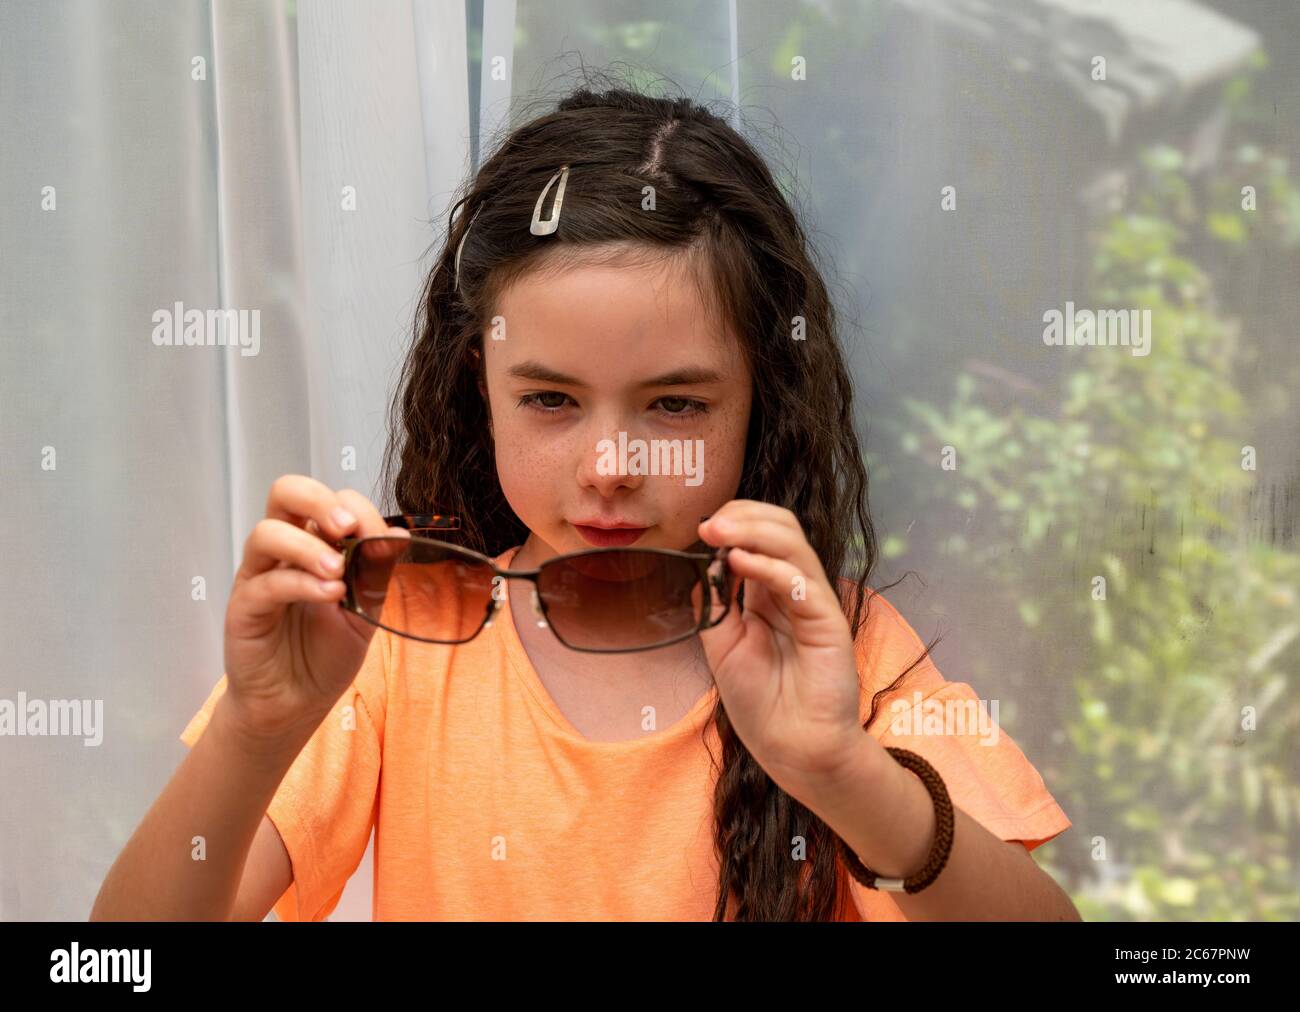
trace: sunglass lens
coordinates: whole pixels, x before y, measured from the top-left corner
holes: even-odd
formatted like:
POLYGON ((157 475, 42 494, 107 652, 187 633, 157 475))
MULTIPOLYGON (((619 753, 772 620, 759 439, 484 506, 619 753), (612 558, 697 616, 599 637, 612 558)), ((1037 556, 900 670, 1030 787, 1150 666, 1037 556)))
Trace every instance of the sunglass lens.
POLYGON ((484 620, 493 597, 493 572, 486 564, 449 546, 419 537, 379 537, 363 539, 354 549, 347 574, 355 603, 363 614, 378 625, 404 635, 440 643, 462 643, 474 637, 484 620))
POLYGON ((630 550, 600 552, 544 563, 538 577, 538 589, 548 620, 558 637, 571 647, 590 650, 640 650, 682 638, 699 627, 706 598, 695 564, 689 559, 647 551, 630 550))

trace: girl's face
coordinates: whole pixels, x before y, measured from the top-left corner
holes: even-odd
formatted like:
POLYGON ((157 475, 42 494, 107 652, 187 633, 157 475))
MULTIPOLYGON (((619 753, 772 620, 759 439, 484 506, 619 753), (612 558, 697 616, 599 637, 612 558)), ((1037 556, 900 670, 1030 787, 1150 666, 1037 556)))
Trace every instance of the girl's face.
POLYGON ((501 319, 483 338, 487 393, 500 483, 510 506, 533 534, 516 562, 531 566, 555 554, 611 544, 684 549, 698 540, 698 522, 735 496, 740 481, 751 402, 751 376, 740 346, 708 311, 681 268, 673 260, 658 266, 580 266, 552 276, 526 275, 503 292, 494 311, 501 319))

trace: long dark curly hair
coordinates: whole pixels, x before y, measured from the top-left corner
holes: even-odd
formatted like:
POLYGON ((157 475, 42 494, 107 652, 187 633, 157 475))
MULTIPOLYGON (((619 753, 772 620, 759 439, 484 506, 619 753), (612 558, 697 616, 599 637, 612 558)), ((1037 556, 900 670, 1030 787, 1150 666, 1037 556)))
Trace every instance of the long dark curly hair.
MULTIPOLYGON (((548 269, 593 244, 636 243, 652 255, 688 255, 707 269, 708 289, 745 345, 753 379, 753 404, 738 497, 775 503, 794 512, 829 576, 844 579, 844 606, 855 640, 867 615, 867 582, 878 554, 867 502, 867 475, 854 429, 851 382, 839 347, 835 311, 797 218, 759 153, 723 119, 688 98, 652 97, 621 86, 593 89, 585 82, 552 109, 508 133, 449 210, 447 232, 423 288, 414 338, 394 398, 381 484, 400 512, 454 513, 463 518, 462 542, 492 557, 525 541, 529 533, 507 503, 498 480, 487 406, 480 390, 481 345, 498 293, 544 259, 548 269), (541 239, 519 224, 531 218, 537 196, 562 164, 570 167, 559 232, 541 239), (453 261, 472 218, 461 253, 458 284, 453 261), (796 316, 803 318, 802 340, 791 339, 796 316), (655 210, 642 209, 652 186, 655 210)), ((773 782, 740 741, 720 700, 704 730, 716 725, 722 752, 714 796, 715 842, 720 868, 714 920, 837 920, 850 897, 833 830, 773 782), (795 837, 804 840, 806 861, 789 859, 795 837)), ((874 719, 880 696, 894 688, 928 651, 873 697, 867 725, 874 719)))

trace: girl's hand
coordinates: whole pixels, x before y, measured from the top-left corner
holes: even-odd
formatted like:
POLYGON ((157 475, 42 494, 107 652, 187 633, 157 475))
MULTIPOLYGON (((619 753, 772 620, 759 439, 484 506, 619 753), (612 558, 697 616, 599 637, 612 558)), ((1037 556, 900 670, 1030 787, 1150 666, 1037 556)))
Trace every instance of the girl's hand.
POLYGON ((328 542, 348 536, 392 535, 409 536, 407 530, 387 527, 376 508, 361 493, 348 489, 335 492, 317 480, 299 475, 284 475, 272 483, 265 518, 257 523, 245 544, 244 557, 235 579, 226 615, 224 635, 224 659, 232 717, 240 731, 265 742, 310 734, 357 675, 377 627, 338 606, 344 594, 342 556, 328 542))
POLYGON ((732 500, 699 526, 699 535, 712 546, 733 546, 727 561, 737 577, 744 580, 744 616, 734 601, 727 619, 700 635, 723 703, 736 732, 755 759, 782 789, 810 807, 820 791, 852 766, 875 741, 863 729, 859 720, 860 688, 850 627, 820 562, 793 513, 779 506, 747 500, 732 500))

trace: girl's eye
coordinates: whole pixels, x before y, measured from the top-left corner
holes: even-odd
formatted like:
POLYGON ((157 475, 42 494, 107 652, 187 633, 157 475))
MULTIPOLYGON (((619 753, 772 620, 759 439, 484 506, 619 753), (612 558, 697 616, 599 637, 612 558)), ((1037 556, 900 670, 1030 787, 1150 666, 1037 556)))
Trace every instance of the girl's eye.
POLYGON ((678 397, 663 397, 657 403, 661 406, 665 413, 671 416, 683 417, 705 412, 707 409, 703 402, 688 398, 678 397))
POLYGON ((555 412, 562 408, 569 395, 556 391, 544 391, 536 393, 523 395, 519 403, 520 407, 527 405, 545 412, 555 412))
MULTIPOLYGON (((526 406, 545 413, 557 413, 566 407, 571 398, 567 394, 557 391, 542 391, 523 395, 519 402, 519 406, 526 406)), ((683 397, 664 397, 655 402, 664 415, 671 417, 686 417, 707 412, 707 406, 701 401, 683 397)))

